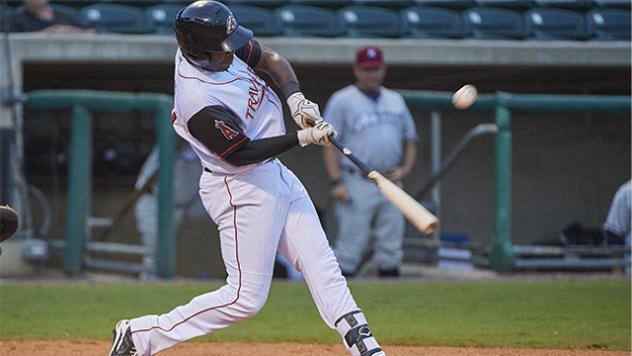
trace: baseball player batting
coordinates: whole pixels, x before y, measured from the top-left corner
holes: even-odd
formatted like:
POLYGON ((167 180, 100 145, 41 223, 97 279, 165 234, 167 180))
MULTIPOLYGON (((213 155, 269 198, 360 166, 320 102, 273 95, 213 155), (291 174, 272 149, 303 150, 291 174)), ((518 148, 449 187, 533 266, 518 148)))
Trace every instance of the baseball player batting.
POLYGON ((228 8, 216 1, 196 1, 180 11, 175 18, 175 31, 179 47, 175 59, 175 101, 172 119, 175 132, 189 142, 203 164, 199 194, 209 215, 219 228, 222 255, 228 275, 226 285, 215 291, 195 297, 188 303, 161 315, 149 315, 117 322, 114 331, 114 338, 110 356, 133 355, 152 355, 182 342, 229 326, 256 315, 265 303, 272 280, 274 260, 277 250, 302 273, 322 318, 328 326, 337 330, 349 352, 354 356, 385 355, 369 330, 366 319, 354 300, 326 238, 313 205, 302 183, 275 156, 294 147, 312 144, 327 145, 336 134, 334 127, 322 119, 317 105, 306 99, 301 92, 295 73, 287 61, 273 50, 263 47, 254 39, 251 31, 239 25, 228 8), (255 69, 268 73, 284 94, 294 119, 302 130, 286 134, 283 118, 282 102, 266 82, 255 73, 255 69))

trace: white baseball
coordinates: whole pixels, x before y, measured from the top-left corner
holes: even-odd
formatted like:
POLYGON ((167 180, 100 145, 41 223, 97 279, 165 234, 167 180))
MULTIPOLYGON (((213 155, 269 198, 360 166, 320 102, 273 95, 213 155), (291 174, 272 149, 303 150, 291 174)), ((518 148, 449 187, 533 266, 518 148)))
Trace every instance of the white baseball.
POLYGON ((452 104, 458 109, 466 109, 470 107, 476 101, 478 94, 476 87, 470 84, 466 84, 454 93, 452 97, 452 104))

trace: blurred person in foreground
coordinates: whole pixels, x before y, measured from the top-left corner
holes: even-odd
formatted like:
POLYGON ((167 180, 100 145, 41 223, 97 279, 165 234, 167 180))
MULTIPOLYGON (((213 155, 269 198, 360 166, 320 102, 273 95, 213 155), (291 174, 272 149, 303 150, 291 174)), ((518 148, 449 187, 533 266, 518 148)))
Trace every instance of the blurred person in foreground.
MULTIPOLYGON (((606 220, 603 225, 603 229, 608 245, 623 245, 630 247, 631 243, 632 195, 632 180, 629 180, 619 187, 613 198, 606 220)), ((629 252, 625 252, 625 262, 626 264, 624 269, 626 274, 630 274, 630 265, 631 261, 629 252)))
MULTIPOLYGON (((353 72, 357 82, 335 92, 327 103, 323 117, 337 128, 339 142, 348 148, 372 170, 376 170, 400 186, 403 180, 411 171, 415 162, 417 134, 413 119, 401 95, 382 86, 386 71, 382 49, 369 45, 357 50, 353 72)), ((331 187, 330 194, 335 202, 335 212, 338 228, 334 249, 344 276, 352 277, 356 274, 369 241, 373 224, 375 237, 373 256, 380 277, 399 277, 403 255, 403 240, 405 221, 402 213, 382 195, 375 184, 367 178, 346 158, 332 146, 324 148, 324 161, 331 187)))
POLYGON ((175 18, 175 31, 179 49, 175 55, 173 127, 177 134, 187 140, 203 164, 203 172, 199 180, 199 195, 208 214, 218 227, 222 256, 227 274, 226 284, 218 289, 195 297, 188 302, 160 315, 146 315, 127 320, 121 320, 116 324, 110 356, 152 355, 182 342, 223 329, 256 315, 266 302, 272 281, 275 256, 279 251, 302 273, 323 321, 339 333, 347 350, 354 356, 385 356, 369 328, 363 312, 358 308, 329 245, 310 197, 299 179, 275 157, 285 151, 311 145, 328 145, 330 137, 336 137, 335 128, 321 118, 318 106, 304 97, 295 73, 288 61, 275 51, 260 45, 251 31, 240 25, 227 7, 217 1, 196 1, 180 11, 175 18), (300 130, 286 133, 281 99, 258 74, 255 70, 266 72, 278 86, 300 130))
POLYGON ((12 15, 9 21, 9 32, 36 32, 59 33, 95 33, 96 31, 91 28, 87 28, 79 23, 75 18, 65 13, 55 10, 50 4, 49 0, 23 0, 24 6, 16 13, 12 15))

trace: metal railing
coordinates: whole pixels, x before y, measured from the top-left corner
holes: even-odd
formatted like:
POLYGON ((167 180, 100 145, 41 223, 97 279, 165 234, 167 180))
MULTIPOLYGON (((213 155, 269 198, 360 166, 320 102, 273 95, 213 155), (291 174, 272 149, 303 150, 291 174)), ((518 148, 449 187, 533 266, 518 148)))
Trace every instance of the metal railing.
MULTIPOLYGON (((511 203, 512 183, 512 150, 511 111, 536 112, 631 112, 631 101, 629 96, 564 95, 540 95, 515 94, 504 92, 499 92, 495 94, 480 95, 470 110, 481 111, 495 111, 495 123, 497 128, 495 144, 495 235, 492 243, 489 261, 490 267, 497 271, 508 271, 516 267, 515 259, 511 239, 511 224, 512 208, 511 203)), ((454 109, 451 102, 451 92, 399 90, 409 106, 432 110, 454 109)))
MULTIPOLYGON (((71 276, 80 273, 86 264, 95 262, 85 256, 87 248, 88 222, 90 218, 92 187, 92 119, 90 111, 122 112, 133 110, 153 111, 158 143, 160 147, 158 181, 159 192, 158 227, 158 241, 155 253, 156 267, 158 276, 166 278, 171 277, 175 274, 175 249, 173 219, 173 176, 175 141, 175 136, 171 127, 170 116, 174 101, 170 96, 161 94, 114 92, 83 90, 41 90, 28 93, 26 103, 27 107, 37 109, 54 109, 73 108, 72 118, 69 166, 68 201, 64 250, 64 271, 71 276)), ((96 263, 101 266, 106 264, 96 263)))

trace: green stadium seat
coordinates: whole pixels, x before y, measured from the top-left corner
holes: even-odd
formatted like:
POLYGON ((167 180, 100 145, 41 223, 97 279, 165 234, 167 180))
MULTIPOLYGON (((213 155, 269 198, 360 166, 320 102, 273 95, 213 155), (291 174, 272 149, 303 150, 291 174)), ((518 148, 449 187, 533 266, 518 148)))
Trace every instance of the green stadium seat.
POLYGON ((339 19, 333 10, 317 7, 294 5, 288 5, 276 9, 275 13, 281 26, 282 34, 289 37, 336 37, 342 35, 342 26, 339 19))
POLYGON ((233 5, 246 6, 250 6, 266 8, 275 8, 287 4, 287 0, 228 0, 222 2, 232 9, 233 5))
POLYGON ((289 4, 294 5, 313 6, 334 9, 336 9, 352 5, 352 0, 288 0, 289 4))
POLYGON ((522 13, 507 9, 494 8, 490 7, 475 7, 464 11, 463 16, 466 29, 470 34, 469 38, 480 39, 510 39, 517 40, 527 38, 527 32, 522 13))
POLYGON ((399 9, 410 6, 414 5, 414 0, 352 0, 353 5, 368 6, 376 6, 394 9, 399 9))
POLYGON ((238 23, 253 31, 255 35, 260 37, 275 36, 281 34, 281 29, 278 20, 273 11, 269 9, 243 5, 232 5, 230 8, 236 18, 238 23))
POLYGON ((415 6, 407 8, 401 11, 401 14, 407 33, 406 37, 419 38, 462 38, 467 35, 460 12, 453 10, 444 8, 422 7, 415 6))
POLYGON ((629 10, 619 9, 594 9, 586 14, 586 18, 588 26, 589 32, 594 35, 593 40, 612 41, 630 41, 631 37, 631 13, 629 10))
POLYGON ((606 8, 613 8, 630 9, 631 7, 631 1, 629 0, 592 0, 593 3, 595 7, 606 8))
POLYGON ((475 0, 475 6, 487 7, 506 8, 519 10, 523 10, 528 9, 534 6, 534 0, 475 0))
POLYGON ((469 8, 475 6, 474 0, 414 0, 414 4, 418 6, 439 7, 458 9, 464 9, 469 8))
POLYGON ((149 33, 151 29, 141 9, 127 5, 103 3, 92 4, 81 9, 80 14, 81 22, 87 25, 95 28, 97 32, 104 33, 138 34, 149 33))
POLYGON ((0 31, 4 31, 9 25, 8 21, 9 21, 10 16, 13 14, 14 10, 13 8, 8 6, 0 5, 0 31))
POLYGON ((150 25, 153 34, 157 34, 172 35, 174 32, 173 28, 176 14, 186 6, 174 4, 168 4, 160 4, 144 9, 146 20, 150 25))
POLYGON ((349 37, 360 38, 365 37, 381 37, 398 38, 404 35, 405 31, 399 17, 398 12, 390 9, 366 6, 350 6, 342 9, 338 10, 338 15, 342 23, 345 30, 345 35, 349 37))
POLYGON ((589 36, 583 14, 566 9, 544 8, 536 8, 528 11, 525 15, 528 29, 531 34, 531 39, 540 40, 586 40, 589 36))
POLYGON ((535 7, 545 7, 560 8, 564 8, 576 10, 580 11, 589 9, 592 5, 590 0, 535 0, 535 7))

